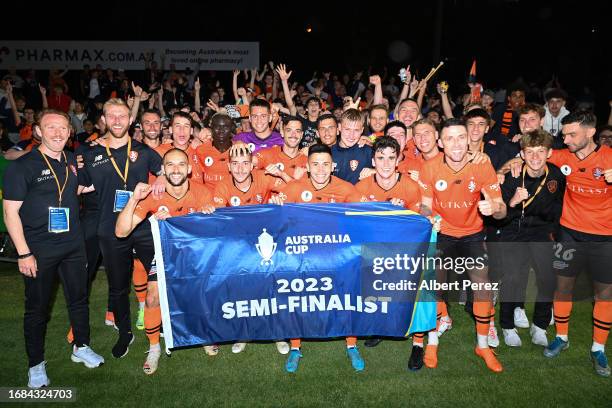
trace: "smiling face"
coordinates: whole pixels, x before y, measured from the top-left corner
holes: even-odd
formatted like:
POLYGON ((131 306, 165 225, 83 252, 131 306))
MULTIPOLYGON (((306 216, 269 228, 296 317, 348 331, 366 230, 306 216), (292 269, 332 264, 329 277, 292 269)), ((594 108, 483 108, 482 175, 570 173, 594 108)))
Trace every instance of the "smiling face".
POLYGON ((384 128, 388 121, 387 113, 382 109, 375 109, 371 111, 369 118, 370 120, 370 125, 371 129, 375 132, 383 132, 384 128))
POLYGON ((172 150, 164 155, 163 165, 164 173, 166 176, 168 183, 175 187, 183 185, 186 181, 191 170, 187 155, 184 153, 176 150, 172 150))
POLYGON ((41 138, 42 143, 46 149, 56 153, 62 152, 70 135, 70 125, 67 119, 63 115, 55 114, 45 114, 41 120, 40 127, 36 127, 35 130, 41 138))
POLYGON ((469 136, 470 142, 477 143, 481 141, 486 133, 488 132, 489 128, 488 123, 486 119, 482 117, 474 117, 467 120, 466 123, 467 131, 469 136))
POLYGON ((387 179, 391 177, 395 174, 396 168, 399 162, 399 158, 397 153, 394 149, 390 147, 385 147, 387 148, 377 150, 372 160, 372 163, 375 168, 376 173, 380 178, 387 179))
POLYGON ((332 172, 332 158, 330 154, 326 153, 314 153, 309 156, 307 164, 307 168, 312 182, 316 187, 326 185, 330 180, 332 172))
POLYGON ((526 166, 536 173, 540 171, 546 164, 546 160, 551 156, 552 152, 551 150, 543 146, 538 146, 534 147, 525 147, 521 152, 521 157, 525 160, 526 166))
POLYGON ((224 143, 232 140, 234 128, 233 122, 230 117, 226 116, 220 115, 214 117, 211 121, 211 132, 213 140, 218 143, 224 143))
POLYGON ((252 156, 248 154, 232 156, 228 165, 229 166, 229 170, 233 178, 236 183, 241 183, 247 180, 250 176, 253 169, 252 156))
POLYGON ((282 127, 282 137, 283 135, 285 145, 291 148, 295 148, 299 146, 300 141, 303 135, 302 125, 301 121, 296 120, 292 120, 282 127))
POLYGON ((154 113, 149 112, 142 115, 142 121, 143 131, 146 138, 154 140, 159 138, 161 131, 161 123, 160 116, 154 113))
POLYGON ((468 149, 468 136, 466 127, 459 125, 443 128, 440 139, 442 146, 444 150, 444 154, 448 160, 455 162, 461 162, 466 156, 468 149))
POLYGON ((123 138, 127 133, 131 122, 128 107, 124 105, 109 105, 106 109, 102 117, 106 127, 113 137, 118 138, 123 138))
POLYGON ((337 140, 338 131, 338 127, 336 122, 332 118, 328 118, 323 120, 319 122, 317 129, 320 138, 322 143, 326 145, 331 146, 335 144, 337 140))
POLYGON ((256 106, 251 108, 250 117, 250 121, 252 129, 257 133, 266 133, 269 129, 269 124, 271 120, 271 117, 269 109, 260 106, 256 106))
POLYGON ((342 147, 348 148, 354 146, 359 140, 363 132, 364 127, 362 121, 350 121, 345 119, 341 121, 340 132, 340 140, 342 147))
POLYGON ((398 113, 398 119, 404 123, 408 127, 412 125, 419 117, 420 113, 418 106, 416 102, 411 100, 407 100, 400 105, 398 113))
POLYGON ((539 117, 538 113, 534 111, 530 111, 520 115, 519 120, 519 127, 522 134, 525 134, 532 131, 540 128, 543 124, 544 119, 539 117))
POLYGON ((428 124, 420 124, 415 126, 413 133, 413 138, 416 146, 419 151, 423 154, 427 154, 432 152, 436 147, 437 137, 438 135, 436 129, 432 126, 428 124))
POLYGON ((387 131, 387 135, 394 138, 399 144, 400 146, 400 151, 404 150, 406 144, 407 138, 406 130, 401 127, 397 126, 391 126, 387 131))

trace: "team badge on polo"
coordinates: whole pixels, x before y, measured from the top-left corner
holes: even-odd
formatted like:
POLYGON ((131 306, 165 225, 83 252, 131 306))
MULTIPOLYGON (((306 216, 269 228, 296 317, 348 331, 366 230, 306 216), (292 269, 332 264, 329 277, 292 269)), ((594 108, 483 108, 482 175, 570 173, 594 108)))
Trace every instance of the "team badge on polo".
POLYGON ((440 191, 444 191, 447 189, 448 185, 446 181, 444 180, 438 180, 435 184, 435 186, 436 190, 440 191))
POLYGON ((349 164, 352 171, 355 171, 357 169, 359 162, 356 160, 350 160, 349 164))
POLYGON ((562 165, 560 168, 561 172, 566 176, 570 175, 572 171, 571 167, 568 165, 562 165))
POLYGON ((132 151, 130 152, 130 156, 129 158, 131 162, 135 162, 137 160, 138 156, 138 152, 136 151, 132 151))
POLYGON ((595 167, 592 172, 593 176, 596 180, 600 180, 604 173, 604 171, 602 168, 598 167, 595 167))

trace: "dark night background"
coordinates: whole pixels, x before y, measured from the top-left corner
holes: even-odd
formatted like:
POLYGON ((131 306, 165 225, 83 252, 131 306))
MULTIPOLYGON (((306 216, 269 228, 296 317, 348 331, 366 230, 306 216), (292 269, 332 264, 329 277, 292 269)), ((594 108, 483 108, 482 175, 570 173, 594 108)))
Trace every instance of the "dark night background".
POLYGON ((176 1, 163 3, 119 1, 56 3, 52 5, 13 4, 3 11, 15 16, 33 15, 21 20, 21 28, 5 34, 11 40, 87 40, 260 41, 260 63, 270 60, 287 63, 298 79, 307 79, 315 71, 352 72, 370 67, 378 73, 385 64, 394 76, 402 65, 411 64, 413 72, 425 74, 443 58, 445 66, 436 77, 436 81, 445 79, 455 84, 464 84, 473 57, 478 60, 478 79, 488 88, 504 87, 519 77, 542 86, 555 74, 572 97, 579 97, 587 86, 596 99, 598 113, 607 115, 608 101, 612 96, 610 8, 607 1, 578 1, 470 0, 466 1, 436 0, 425 2, 275 2, 239 2, 197 3, 176 1), (396 40, 408 45, 406 57, 395 62, 389 55, 389 47, 396 40), (440 34, 439 58, 436 49, 436 31, 440 34))

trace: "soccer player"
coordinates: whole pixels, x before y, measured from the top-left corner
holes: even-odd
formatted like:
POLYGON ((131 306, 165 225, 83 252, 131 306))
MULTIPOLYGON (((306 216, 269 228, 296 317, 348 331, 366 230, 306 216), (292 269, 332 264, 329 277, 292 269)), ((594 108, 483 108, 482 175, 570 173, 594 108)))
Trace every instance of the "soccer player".
POLYGON ((73 362, 82 363, 89 368, 97 367, 104 363, 104 358, 97 354, 88 346, 90 342, 85 245, 79 221, 79 210, 77 164, 73 154, 63 151, 70 134, 70 118, 66 113, 53 110, 44 110, 41 116, 39 124, 35 129, 41 139, 41 145, 9 164, 4 176, 3 193, 4 218, 8 231, 17 251, 19 272, 24 276, 25 294, 24 335, 29 364, 28 377, 28 387, 39 388, 51 384, 46 372, 46 362, 44 358, 44 342, 49 314, 49 304, 52 298, 57 277, 61 279, 65 294, 69 317, 75 332, 71 358, 73 362))
MULTIPOLYGON (((477 343, 475 354, 483 359, 489 369, 495 372, 501 372, 503 368, 488 345, 488 337, 491 308, 491 292, 486 286, 489 282, 487 269, 485 263, 486 254, 484 245, 483 216, 491 216, 497 220, 506 217, 506 208, 494 170, 490 163, 474 164, 468 153, 468 134, 464 121, 456 119, 450 119, 443 123, 440 139, 444 153, 424 164, 419 177, 422 193, 421 214, 427 216, 438 215, 442 218, 441 232, 438 236, 438 249, 444 258, 454 259, 473 259, 473 266, 462 268, 455 261, 455 270, 459 273, 467 271, 469 280, 477 286, 474 291, 474 316, 476 321, 477 343)), ((423 360, 428 367, 433 368, 437 366, 437 350, 438 342, 436 330, 429 332, 429 341, 423 360)), ((420 352, 413 347, 413 351, 418 353, 409 362, 409 368, 420 368, 418 359, 420 352)))
POLYGON ((569 347, 568 330, 572 304, 572 295, 576 277, 581 270, 588 269, 592 277, 595 302, 593 310, 593 341, 590 355, 596 373, 601 376, 610 376, 611 371, 605 352, 605 346, 612 323, 612 275, 610 267, 612 263, 612 149, 606 146, 598 146, 593 140, 596 130, 596 116, 588 111, 577 111, 571 113, 562 119, 562 132, 567 149, 553 150, 549 161, 559 167, 566 177, 567 183, 560 222, 561 226, 554 253, 555 257, 553 268, 557 274, 557 287, 554 298, 554 314, 556 330, 556 337, 544 350, 544 355, 550 358, 558 356, 561 352, 569 347))
MULTIPOLYGON (((267 202, 272 192, 276 191, 287 181, 291 181, 291 178, 274 164, 269 164, 265 171, 254 169, 252 153, 248 147, 241 143, 233 146, 229 153, 230 160, 228 166, 231 177, 220 182, 216 185, 213 195, 214 204, 217 208, 222 207, 263 204, 267 202)), ((278 353, 285 354, 289 353, 289 345, 284 341, 276 341, 278 353)), ((246 342, 241 341, 233 344, 232 353, 240 353, 246 348, 246 342)))
MULTIPOLYGON (((402 149, 400 143, 394 138, 390 136, 382 136, 376 139, 372 148, 373 153, 372 164, 375 169, 375 174, 358 182, 355 187, 362 195, 361 201, 369 202, 376 201, 388 201, 396 205, 418 212, 421 199, 421 196, 418 184, 406 174, 403 174, 398 171, 402 149)), ((364 344, 367 347, 375 347, 383 340, 379 338, 374 337, 366 340, 364 344)), ((402 125, 404 123, 396 122, 402 125)))
POLYGON ((232 145, 232 141, 235 131, 235 125, 232 119, 226 114, 216 113, 211 119, 210 123, 212 138, 212 142, 205 142, 196 149, 197 157, 201 167, 205 184, 213 191, 217 183, 225 179, 229 176, 228 168, 229 158, 229 150, 232 145))
MULTIPOLYGON (((307 168, 309 176, 301 179, 292 181, 283 188, 280 193, 270 198, 270 203, 281 205, 285 202, 294 203, 323 203, 346 202, 357 202, 361 201, 361 196, 352 184, 332 175, 332 169, 333 165, 331 149, 325 144, 316 144, 309 147, 307 168)), ((353 336, 346 337, 347 353, 353 367, 357 371, 362 371, 365 367, 365 363, 357 348, 357 338, 353 336)), ((301 355, 301 339, 291 339, 291 349, 286 364, 286 371, 291 372, 297 371, 301 355)))
POLYGON ((191 116, 189 114, 182 111, 177 111, 172 116, 170 124, 170 130, 173 142, 170 144, 161 144, 155 148, 155 151, 162 156, 168 151, 173 148, 177 148, 185 151, 188 156, 190 161, 191 171, 189 176, 190 180, 199 183, 204 183, 204 179, 196 150, 192 148, 190 144, 193 133, 193 124, 191 116))
MULTIPOLYGON (((167 187, 161 198, 157 199, 151 194, 151 185, 144 183, 140 183, 134 188, 134 193, 118 216, 115 228, 115 235, 119 238, 127 238, 149 214, 153 214, 158 220, 163 220, 169 217, 185 215, 196 212, 214 213, 212 196, 209 190, 201 184, 190 182, 188 176, 192 169, 187 155, 183 149, 174 148, 167 151, 163 157, 163 170, 167 180, 167 187)), ((156 270, 154 266, 149 271, 146 293, 145 318, 146 333, 149 340, 149 351, 143 367, 144 374, 151 375, 157 370, 161 353, 159 341, 161 325, 161 318, 156 270)), ((147 239, 153 242, 152 234, 147 239)))
MULTIPOLYGON (((108 131, 99 144, 84 152, 83 157, 84 164, 83 171, 79 171, 79 185, 86 187, 93 186, 97 194, 100 216, 97 233, 105 267, 108 275, 111 308, 119 331, 119 338, 112 350, 113 357, 120 358, 126 355, 134 338, 131 328, 129 297, 129 290, 134 248, 146 270, 150 270, 154 250, 150 238, 150 226, 145 223, 138 226, 128 238, 119 240, 115 235, 115 227, 117 215, 124 207, 132 196, 134 187, 140 182, 147 182, 149 174, 158 174, 161 170, 161 157, 147 146, 131 139, 127 132, 131 121, 129 108, 123 100, 111 98, 104 104, 103 115, 108 131)), ((166 186, 163 177, 159 179, 166 186)))
POLYGON ((363 132, 364 128, 363 117, 360 111, 356 109, 348 109, 342 115, 339 127, 340 135, 340 139, 337 144, 333 145, 331 148, 334 164, 334 169, 333 171, 335 176, 352 184, 356 184, 361 178, 369 177, 375 171, 370 167, 372 154, 371 147, 366 145, 360 147, 358 143, 363 132))
POLYGON ((256 163, 256 168, 263 171, 271 165, 275 165, 282 172, 286 173, 290 178, 297 179, 301 178, 306 172, 306 167, 307 157, 301 153, 299 147, 303 132, 302 127, 303 125, 301 120, 294 116, 286 116, 283 120, 283 125, 281 128, 281 132, 284 142, 283 146, 274 146, 271 148, 259 150, 254 156, 256 163))
POLYGON ((551 319, 552 302, 556 279, 552 269, 551 259, 553 254, 552 234, 556 231, 561 213, 565 183, 565 178, 558 167, 545 161, 552 155, 553 137, 542 129, 535 129, 523 135, 520 142, 522 148, 521 157, 525 160, 520 177, 506 177, 501 187, 504 200, 507 205, 507 217, 499 221, 497 226, 500 230, 498 238, 503 248, 495 254, 499 259, 498 265, 502 270, 500 297, 500 321, 506 346, 519 347, 523 344, 515 327, 514 316, 517 305, 521 307, 524 303, 526 283, 531 266, 535 271, 537 286, 537 295, 530 332, 532 343, 547 347, 546 329, 551 319))
POLYGON ((282 137, 278 132, 274 131, 270 128, 272 117, 270 104, 266 100, 256 99, 249 104, 249 120, 253 130, 250 132, 244 132, 237 135, 232 139, 235 142, 241 141, 248 145, 252 152, 255 153, 259 150, 277 145, 281 146, 283 143, 282 137))

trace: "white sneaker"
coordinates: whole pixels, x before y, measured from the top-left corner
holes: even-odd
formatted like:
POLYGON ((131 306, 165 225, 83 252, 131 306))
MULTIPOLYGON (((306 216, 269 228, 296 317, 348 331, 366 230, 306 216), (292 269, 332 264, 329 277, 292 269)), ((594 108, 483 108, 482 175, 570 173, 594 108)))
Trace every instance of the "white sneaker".
POLYGON ((520 338, 516 329, 503 329, 503 333, 505 344, 510 347, 520 347, 522 346, 522 342, 520 338))
POLYGON ((491 347, 495 348, 499 346, 499 339, 497 331, 495 326, 493 322, 492 322, 489 329, 487 338, 488 346, 491 347))
POLYGON ((448 316, 442 316, 440 319, 439 326, 437 332, 439 338, 443 333, 452 329, 452 319, 448 316))
POLYGON ((517 307, 514 310, 514 323, 515 327, 522 328, 529 328, 530 326, 525 311, 525 309, 517 307))
POLYGON ((242 352, 245 348, 247 343, 243 342, 237 342, 232 345, 232 353, 236 353, 235 354, 242 352))
POLYGON ((89 346, 85 345, 82 347, 77 347, 75 344, 73 347, 73 351, 71 356, 71 360, 76 363, 82 363, 88 368, 94 368, 98 367, 104 363, 104 358, 93 351, 89 346))
POLYGON ((549 323, 549 326, 553 326, 555 325, 554 312, 551 315, 551 319, 549 323))
POLYGON ((154 374, 158 367, 159 361, 161 354, 161 348, 154 350, 149 350, 146 360, 143 366, 143 370, 145 374, 150 375, 154 374))
POLYGON ((37 365, 29 368, 28 375, 28 387, 31 388, 35 388, 35 389, 50 385, 50 381, 46 373, 46 360, 37 365))
POLYGON ((532 341, 532 343, 538 345, 546 347, 548 346, 548 342, 546 334, 546 330, 544 330, 537 326, 533 324, 532 324, 530 328, 530 333, 532 341))
POLYGON ((288 343, 284 341, 277 341, 276 344, 277 349, 279 353, 285 355, 289 353, 290 349, 290 347, 288 343))

